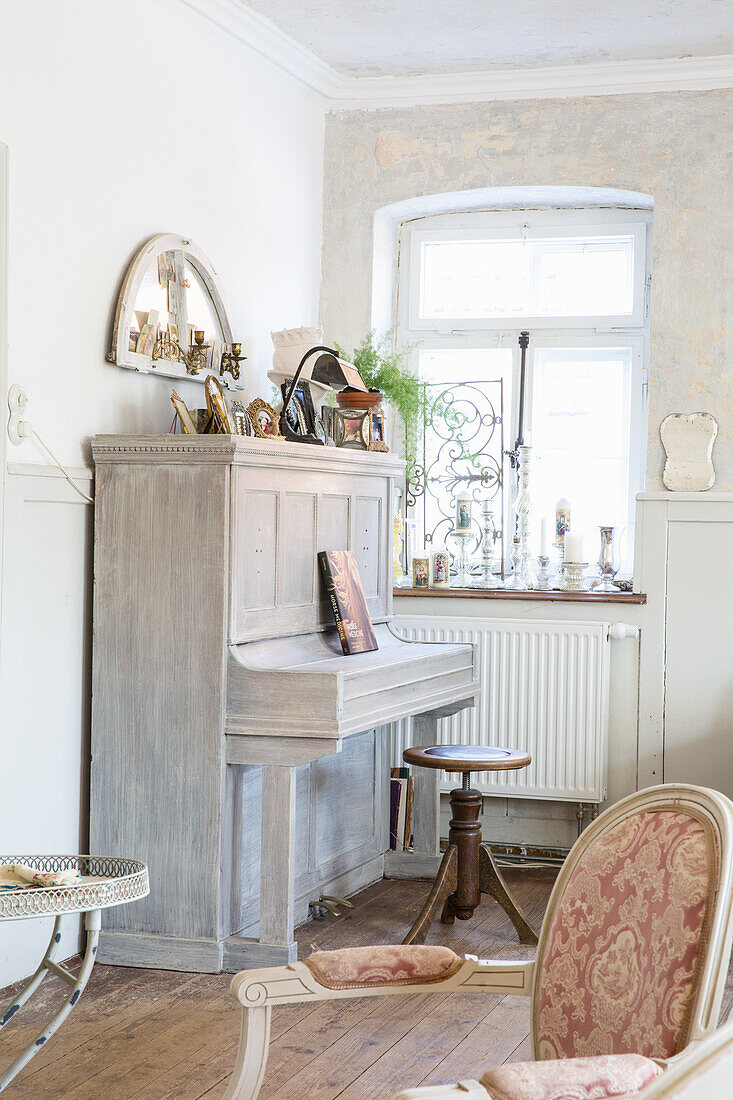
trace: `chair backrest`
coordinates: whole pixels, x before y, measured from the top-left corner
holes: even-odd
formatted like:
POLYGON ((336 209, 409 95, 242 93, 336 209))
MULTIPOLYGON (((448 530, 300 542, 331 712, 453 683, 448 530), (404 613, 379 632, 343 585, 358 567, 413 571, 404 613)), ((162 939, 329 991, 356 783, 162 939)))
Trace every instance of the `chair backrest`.
POLYGON ((563 866, 550 899, 537 950, 532 1003, 532 1034, 535 1059, 632 1052, 667 1059, 716 1027, 725 982, 733 932, 733 849, 732 844, 733 802, 715 791, 670 783, 638 792, 607 809, 579 838, 563 866))
POLYGON ((733 1077, 733 1026, 729 1024, 699 1043, 695 1043, 669 1065, 661 1075, 636 1094, 639 1100, 702 1100, 730 1100, 733 1077))

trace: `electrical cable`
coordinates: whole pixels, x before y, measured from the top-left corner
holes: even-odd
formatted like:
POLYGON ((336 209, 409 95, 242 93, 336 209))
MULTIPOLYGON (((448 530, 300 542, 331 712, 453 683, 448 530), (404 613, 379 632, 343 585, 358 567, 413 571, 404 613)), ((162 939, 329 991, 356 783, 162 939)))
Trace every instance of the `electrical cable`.
POLYGON ((86 494, 75 482, 62 464, 28 421, 25 421, 26 429, 26 438, 30 435, 52 460, 72 487, 83 499, 89 503, 94 503, 94 499, 86 494))

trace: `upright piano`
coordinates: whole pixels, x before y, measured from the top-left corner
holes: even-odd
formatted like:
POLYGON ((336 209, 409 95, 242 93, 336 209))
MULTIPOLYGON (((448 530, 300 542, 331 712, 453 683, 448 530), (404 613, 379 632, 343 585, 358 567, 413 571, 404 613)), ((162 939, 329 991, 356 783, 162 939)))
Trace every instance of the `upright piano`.
MULTIPOLYGON (((392 629, 393 482, 403 463, 391 455, 239 436, 99 436, 92 442, 96 471, 94 625, 90 850, 136 857, 149 863, 150 897, 107 914, 99 957, 123 965, 215 972, 296 960, 294 930, 323 892, 345 896, 382 877, 388 840, 388 724, 415 715, 416 744, 438 740, 438 719, 472 704, 479 691, 473 645, 405 641, 392 629), (344 657, 320 585, 317 551, 350 548, 355 554, 380 648, 373 652, 344 657)), ((414 848, 427 856, 438 854, 438 774, 415 776, 414 848)))

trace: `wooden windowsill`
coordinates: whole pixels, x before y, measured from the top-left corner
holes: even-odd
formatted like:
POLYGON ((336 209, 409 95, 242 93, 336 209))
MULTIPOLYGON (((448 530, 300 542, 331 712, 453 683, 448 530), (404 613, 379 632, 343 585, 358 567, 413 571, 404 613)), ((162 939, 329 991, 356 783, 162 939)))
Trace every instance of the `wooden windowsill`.
POLYGON ((401 588, 395 587, 393 591, 394 597, 420 597, 457 598, 500 600, 521 600, 551 602, 606 603, 644 605, 647 601, 646 594, 633 592, 601 593, 592 591, 575 593, 551 590, 547 591, 521 591, 501 589, 439 588, 401 588))

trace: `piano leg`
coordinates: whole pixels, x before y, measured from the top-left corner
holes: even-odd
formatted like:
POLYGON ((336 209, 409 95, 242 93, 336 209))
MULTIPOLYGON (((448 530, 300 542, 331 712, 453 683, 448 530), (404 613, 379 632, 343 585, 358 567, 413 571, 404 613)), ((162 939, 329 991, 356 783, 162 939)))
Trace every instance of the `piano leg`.
POLYGON ((287 949, 288 961, 297 959, 297 946, 294 941, 296 768, 286 766, 264 765, 262 769, 262 832, 261 865, 260 928, 259 940, 261 945, 280 948, 280 952, 273 955, 273 962, 287 949))
MULTIPOLYGON (((439 840, 440 834, 440 771, 424 768, 413 769, 414 792, 413 797, 413 854, 438 856, 440 852, 439 840)), ((434 713, 416 715, 413 719, 413 730, 412 745, 417 746, 428 746, 438 744, 440 740, 438 736, 438 715, 434 713)))

